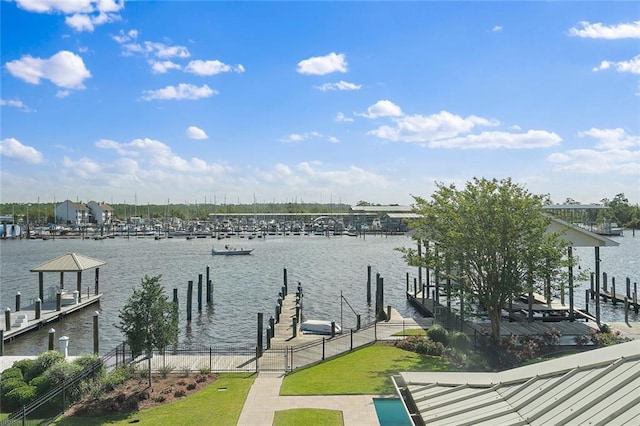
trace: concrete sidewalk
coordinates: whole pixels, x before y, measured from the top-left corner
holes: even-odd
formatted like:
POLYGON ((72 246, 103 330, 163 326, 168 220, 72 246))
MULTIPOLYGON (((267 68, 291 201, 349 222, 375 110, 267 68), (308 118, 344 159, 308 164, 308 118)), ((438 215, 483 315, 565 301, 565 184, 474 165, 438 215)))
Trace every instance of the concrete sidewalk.
POLYGON ((379 425, 373 401, 374 396, 370 395, 320 396, 279 396, 280 388, 284 377, 284 373, 269 373, 261 372, 257 377, 248 394, 238 424, 242 426, 272 426, 275 412, 283 410, 299 408, 316 408, 342 411, 345 426, 379 425))

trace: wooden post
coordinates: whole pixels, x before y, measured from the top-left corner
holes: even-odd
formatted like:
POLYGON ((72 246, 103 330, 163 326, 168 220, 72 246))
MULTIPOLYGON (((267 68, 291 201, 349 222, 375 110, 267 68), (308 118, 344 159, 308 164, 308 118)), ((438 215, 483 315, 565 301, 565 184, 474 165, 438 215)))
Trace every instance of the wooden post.
POLYGON ((626 280, 626 295, 630 300, 631 296, 631 282, 629 277, 627 277, 626 280))
POLYGON ((51 328, 48 333, 48 350, 54 350, 55 328, 51 328))
POLYGON ((368 265, 367 268, 367 303, 369 307, 371 304, 371 265, 368 265))
POLYGON ((257 343, 256 348, 257 356, 260 357, 262 356, 263 344, 263 314, 264 313, 260 312, 257 315, 257 343))
POLYGON ((417 296, 417 278, 414 277, 413 290, 413 295, 415 299, 417 296))
POLYGON ((96 268, 95 271, 95 283, 94 294, 97 295, 99 294, 99 268, 96 268))
POLYGON ((199 273, 198 284, 197 292, 198 312, 201 313, 202 311, 202 298, 203 284, 202 279, 203 281, 203 275, 199 273))
MULTIPOLYGON (((568 248, 569 270, 568 285, 569 283, 569 319, 572 323, 575 319, 574 306, 574 289, 573 268, 572 264, 573 260, 573 247, 569 246, 568 248)), ((588 306, 588 296, 585 301, 588 306)))
POLYGON ((189 280, 188 282, 187 297, 187 322, 190 322, 192 318, 192 302, 193 284, 193 280, 189 280))
POLYGON ((288 285, 287 274, 287 270, 285 267, 283 273, 284 273, 283 278, 284 292, 284 296, 286 296, 288 292, 288 285))
MULTIPOLYGON (((608 277, 606 272, 603 272, 602 275, 602 288, 605 293, 608 292, 608 277)), ((607 298, 605 294, 603 297, 603 301, 606 302, 607 300, 607 298)))
POLYGON ((336 331, 336 326, 335 321, 331 321, 331 336, 332 338, 335 337, 336 331))
POLYGON ((7 307, 5 311, 5 330, 8 331, 6 332, 11 331, 11 311, 9 307, 7 307))
MULTIPOLYGON (((420 287, 423 293, 423 305, 424 303, 424 284, 422 278, 422 268, 420 265, 418 268, 418 281, 420 285, 420 287)), ((422 258, 422 241, 418 239, 417 244, 417 254, 420 259, 422 258)))
POLYGON ((635 313, 637 313, 639 312, 639 308, 637 294, 637 283, 634 283, 633 297, 634 305, 634 309, 635 313))
POLYGON ((408 300, 409 298, 409 274, 407 271, 406 276, 406 296, 408 300))
POLYGON ((35 318, 36 320, 40 319, 41 315, 41 307, 42 301, 38 298, 35 303, 35 318))
MULTIPOLYGON (((62 296, 60 292, 57 292, 56 295, 56 311, 61 311, 61 296, 62 296)), ((79 301, 79 298, 78 299, 79 301)))
POLYGON ((587 289, 585 289, 585 309, 586 313, 589 313, 589 295, 590 291, 587 289))
POLYGON ((270 317, 269 322, 269 326, 271 329, 271 336, 274 337, 275 337, 275 326, 276 320, 273 318, 275 317, 270 317))
POLYGON ((611 296, 612 303, 615 307, 617 305, 616 294, 615 281, 615 277, 612 277, 611 296))
POLYGON ((18 312, 20 311, 21 307, 21 293, 19 292, 18 291, 15 297, 15 311, 18 312))
POLYGON ((179 289, 175 288, 173 290, 173 307, 177 315, 179 312, 179 307, 178 294, 178 290, 179 289))
POLYGON ((360 330, 361 326, 361 316, 362 315, 358 314, 356 316, 356 329, 359 330, 360 330))
POLYGON ((628 323, 629 303, 629 301, 627 297, 625 295, 624 300, 624 309, 625 323, 629 324, 628 323))
POLYGON ((99 355, 99 347, 98 328, 98 324, 99 312, 97 311, 96 310, 93 316, 93 350, 95 355, 99 355))
POLYGON ((206 303, 208 304, 212 303, 212 296, 210 276, 210 268, 208 265, 206 268, 206 303))
POLYGON ((4 354, 4 330, 2 329, 0 329, 0 356, 3 356, 4 354))
POLYGON ((78 302, 81 302, 82 298, 82 287, 81 289, 82 283, 82 271, 78 271, 77 274, 77 284, 78 298, 78 302))
POLYGON ((594 275, 596 275, 592 272, 590 275, 590 296, 591 300, 593 300, 595 295, 595 286, 594 275))
POLYGON ((38 277, 39 275, 39 298, 42 300, 44 300, 44 283, 43 272, 39 272, 38 277))
POLYGON ((59 279, 60 286, 60 290, 64 290, 64 272, 60 272, 60 277, 59 275, 60 281, 59 279))
POLYGON ((598 246, 595 247, 595 271, 594 275, 595 275, 596 309, 596 322, 598 327, 602 326, 601 325, 600 318, 600 262, 600 251, 598 246))
POLYGON ((293 331, 292 334, 293 338, 297 337, 297 325, 298 321, 296 317, 293 317, 292 322, 293 331))
POLYGON ((380 278, 380 274, 376 272, 376 284, 375 303, 375 311, 374 309, 376 320, 378 316, 380 308, 379 301, 379 292, 380 278))

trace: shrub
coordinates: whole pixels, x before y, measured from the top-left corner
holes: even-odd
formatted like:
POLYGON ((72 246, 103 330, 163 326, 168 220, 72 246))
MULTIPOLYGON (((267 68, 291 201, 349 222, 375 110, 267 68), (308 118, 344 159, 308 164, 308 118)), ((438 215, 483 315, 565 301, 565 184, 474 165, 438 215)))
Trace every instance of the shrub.
POLYGON ((438 342, 446 346, 448 342, 448 333, 445 328, 438 324, 434 324, 425 331, 430 340, 434 342, 438 342))
POLYGON ((16 388, 7 393, 3 398, 3 408, 8 409, 12 411, 17 409, 22 406, 27 404, 35 398, 36 394, 36 388, 30 385, 24 384, 25 385, 16 388))
POLYGON ((23 359, 13 363, 13 367, 19 368, 22 372, 24 380, 28 383, 30 380, 38 375, 36 371, 36 359, 23 359))
POLYGON ((189 383, 186 388, 188 389, 186 390, 192 390, 196 388, 197 387, 196 383, 189 383))
POLYGON ((181 389, 174 392, 174 397, 178 398, 180 397, 184 397, 186 394, 187 393, 183 390, 181 389))
MULTIPOLYGON (((57 386, 72 378, 79 373, 82 372, 82 366, 78 364, 64 362, 51 365, 41 376, 45 378, 43 384, 46 390, 52 389, 57 386)), ((39 388, 37 393, 41 393, 41 389, 39 388)))
POLYGON ((162 378, 166 378, 172 371, 173 373, 174 367, 172 366, 163 366, 158 369, 158 372, 162 378))
POLYGON ((443 354, 445 348, 443 344, 439 342, 435 342, 423 336, 412 336, 406 339, 399 340, 394 343, 395 346, 400 348, 406 350, 425 355, 439 356, 443 354))
POLYGON ((105 391, 108 392, 113 390, 130 378, 131 378, 134 373, 134 369, 129 366, 122 366, 117 368, 102 378, 101 381, 105 391))
POLYGON ((198 371, 201 375, 206 376, 210 374, 211 372, 211 368, 207 366, 201 366, 198 371))
POLYGON ((104 372, 104 367, 101 360, 100 356, 93 354, 85 354, 75 359, 72 363, 80 366, 84 370, 91 368, 94 369, 95 375, 102 375, 104 372))
POLYGON ((158 395, 154 397, 154 401, 160 403, 164 402, 167 399, 162 395, 158 395))
POLYGON ((60 352, 51 350, 40 354, 35 361, 34 369, 33 373, 33 377, 39 376, 43 373, 53 365, 57 363, 64 362, 65 360, 64 356, 60 352))
POLYGON ((24 381, 23 377, 23 373, 21 369, 14 366, 3 371, 0 378, 0 381, 4 382, 5 380, 16 378, 22 381, 24 381))
POLYGON ((1 389, 2 389, 0 397, 4 400, 7 394, 17 388, 22 387, 28 385, 22 379, 15 377, 9 378, 5 380, 3 379, 1 383, 1 389))
POLYGON ((458 331, 449 334, 448 341, 449 339, 449 346, 462 352, 467 353, 471 348, 471 343, 469 338, 464 332, 458 331))

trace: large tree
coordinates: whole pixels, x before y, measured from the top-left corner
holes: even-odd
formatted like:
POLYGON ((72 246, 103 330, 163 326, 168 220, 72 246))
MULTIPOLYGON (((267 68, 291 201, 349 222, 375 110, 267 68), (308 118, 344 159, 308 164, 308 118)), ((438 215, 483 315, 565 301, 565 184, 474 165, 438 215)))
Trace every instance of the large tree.
POLYGON ((145 275, 141 282, 141 286, 135 290, 119 313, 120 323, 117 327, 123 332, 134 356, 138 356, 142 354, 151 355, 153 348, 163 350, 168 346, 177 342, 178 334, 178 314, 173 304, 169 300, 163 287, 160 283, 161 276, 149 277, 145 275))
POLYGON ((453 185, 436 184, 437 188, 429 201, 420 197, 415 197, 414 211, 420 216, 413 224, 415 230, 414 237, 428 248, 419 254, 415 249, 402 249, 409 265, 426 267, 438 271, 439 276, 453 279, 456 292, 461 292, 468 307, 472 300, 486 310, 492 326, 492 337, 495 342, 500 343, 500 330, 501 312, 511 297, 517 297, 541 288, 558 277, 567 260, 563 258, 566 245, 557 235, 546 232, 550 218, 543 213, 542 207, 547 199, 543 196, 533 195, 509 179, 491 180, 474 178, 460 191, 453 185))

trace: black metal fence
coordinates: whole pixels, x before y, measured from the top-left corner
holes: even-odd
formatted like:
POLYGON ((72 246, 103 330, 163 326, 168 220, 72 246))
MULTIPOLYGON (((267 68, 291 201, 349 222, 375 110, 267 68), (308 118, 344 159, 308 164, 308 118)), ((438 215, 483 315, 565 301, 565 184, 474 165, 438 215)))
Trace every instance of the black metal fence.
POLYGON ((145 357, 134 357, 129 346, 123 343, 119 345, 96 362, 66 381, 0 422, 0 426, 35 425, 47 424, 63 413, 82 396, 81 384, 89 378, 97 374, 97 370, 103 368, 106 372, 110 372, 121 366, 139 362, 142 368, 150 367, 152 373, 226 372, 291 371, 314 364, 380 340, 398 339, 408 324, 404 321, 373 322, 358 330, 353 329, 333 337, 323 337, 303 345, 274 348, 260 351, 260 357, 256 345, 234 346, 205 346, 185 348, 175 348, 154 352, 150 360, 145 357))

